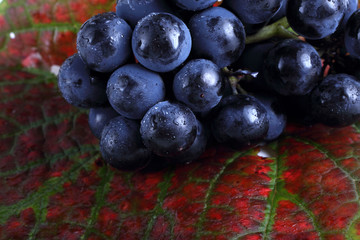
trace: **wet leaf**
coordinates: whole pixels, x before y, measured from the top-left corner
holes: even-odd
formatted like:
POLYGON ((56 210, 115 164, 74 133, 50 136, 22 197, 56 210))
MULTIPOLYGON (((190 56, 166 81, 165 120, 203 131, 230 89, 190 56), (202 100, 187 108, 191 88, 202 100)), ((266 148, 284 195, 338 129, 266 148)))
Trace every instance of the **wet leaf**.
POLYGON ((311 127, 290 125, 282 138, 263 147, 274 157, 259 157, 260 148, 240 150, 219 146, 209 148, 199 161, 190 164, 132 173, 118 171, 104 164, 99 153, 98 142, 90 133, 87 121, 87 111, 76 109, 65 102, 58 92, 56 78, 50 71, 60 65, 65 58, 75 52, 75 32, 87 18, 101 11, 113 10, 114 2, 97 0, 52 1, 32 0, 6 0, 0 3, 0 97, 0 239, 261 239, 360 239, 360 203, 359 198, 360 160, 360 125, 356 124, 342 129, 333 129, 318 125, 311 127))

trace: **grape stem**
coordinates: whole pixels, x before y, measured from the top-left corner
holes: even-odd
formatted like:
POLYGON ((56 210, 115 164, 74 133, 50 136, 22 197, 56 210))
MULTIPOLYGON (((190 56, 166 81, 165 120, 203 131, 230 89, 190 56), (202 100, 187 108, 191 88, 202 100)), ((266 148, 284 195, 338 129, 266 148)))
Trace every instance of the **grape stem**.
POLYGON ((247 70, 241 70, 241 69, 234 72, 233 72, 226 67, 222 69, 223 71, 227 76, 234 95, 241 94, 247 95, 248 93, 241 87, 240 82, 243 78, 249 75, 253 77, 256 77, 257 73, 253 73, 247 70))
POLYGON ((256 43, 270 39, 274 37, 287 38, 297 38, 300 36, 294 32, 291 28, 288 22, 286 17, 284 17, 277 21, 260 29, 258 32, 253 35, 247 37, 246 40, 246 44, 251 44, 256 43))

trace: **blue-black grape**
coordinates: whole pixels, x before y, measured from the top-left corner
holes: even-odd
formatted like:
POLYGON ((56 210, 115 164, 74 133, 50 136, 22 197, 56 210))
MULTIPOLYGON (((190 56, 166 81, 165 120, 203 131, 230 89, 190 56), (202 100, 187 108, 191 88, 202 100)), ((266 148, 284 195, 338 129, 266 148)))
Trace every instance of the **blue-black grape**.
POLYGON ((166 0, 117 0, 116 11, 117 16, 118 16, 126 21, 133 27, 135 27, 135 26, 140 19, 153 12, 169 12, 171 11, 166 0))
POLYGON ((193 11, 197 11, 205 9, 212 6, 213 4, 217 2, 217 0, 173 0, 173 1, 176 5, 177 6, 185 10, 193 11))
POLYGON ((172 14, 166 13, 151 13, 139 21, 134 30, 132 38, 132 46, 133 52, 136 58, 142 65, 151 70, 158 72, 168 72, 175 69, 187 59, 191 50, 192 42, 190 32, 184 22, 172 14))
POLYGON ((351 55, 357 58, 360 58, 360 10, 358 10, 352 14, 348 21, 346 25, 345 32, 345 45, 346 49, 350 54, 351 55))
POLYGON ((236 14, 240 19, 243 23, 250 24, 257 24, 261 23, 266 22, 272 18, 277 12, 281 7, 283 3, 283 0, 260 0, 256 1, 252 0, 226 0, 224 2, 228 8, 236 14))
POLYGON ((360 119, 360 83, 355 77, 345 74, 335 74, 331 75, 328 75, 314 90, 311 95, 311 107, 314 118, 323 124, 334 127, 343 127, 354 123, 360 119))
POLYGON ((196 58, 203 58, 211 60, 221 68, 228 66, 239 58, 245 47, 245 31, 242 22, 231 12, 221 7, 213 7, 196 14, 190 19, 189 26, 193 40, 193 53, 196 58))
POLYGON ((272 22, 276 21, 286 16, 286 11, 287 1, 289 0, 283 0, 283 2, 280 8, 275 14, 276 15, 272 16, 271 21, 272 22))
POLYGON ((281 104, 280 99, 273 95, 261 93, 255 95, 256 99, 263 105, 266 111, 268 120, 269 122, 269 127, 266 135, 264 138, 265 141, 269 141, 274 140, 280 136, 283 132, 286 126, 287 121, 287 117, 285 113, 284 107, 281 104))
POLYGON ((224 86, 222 79, 222 74, 220 68, 215 64, 209 60, 201 59, 195 59, 187 63, 175 76, 173 84, 173 91, 177 100, 183 103, 189 107, 195 112, 205 112, 209 111, 219 103, 223 95, 222 91, 224 86))
POLYGON ((345 28, 347 22, 352 14, 357 10, 358 6, 358 0, 345 0, 345 12, 344 16, 340 25, 340 28, 343 29, 345 28))
POLYGON ((247 45, 239 59, 235 63, 230 66, 230 68, 235 69, 249 70, 254 77, 245 78, 241 80, 241 87, 250 92, 267 91, 272 91, 267 85, 263 75, 263 71, 264 61, 270 49, 272 49, 276 44, 276 42, 268 41, 257 43, 247 45))
POLYGON ((84 108, 90 108, 105 106, 108 102, 106 94, 106 88, 107 80, 106 75, 103 80, 91 72, 91 71, 84 63, 81 59, 77 53, 65 60, 60 69, 58 77, 58 86, 61 93, 65 100, 72 105, 77 107, 84 108))
POLYGON ((299 34, 306 38, 313 39, 321 39, 326 37, 330 35, 336 31, 343 18, 346 9, 345 0, 288 0, 287 7, 286 15, 289 23, 292 29, 299 34))
POLYGON ((197 134, 197 120, 194 114, 189 108, 182 104, 166 101, 158 103, 147 112, 141 122, 141 126, 140 131, 144 144, 157 155, 165 157, 172 157, 189 148, 193 143, 197 134))
POLYGON ((105 162, 116 168, 123 170, 137 170, 142 168, 146 166, 149 161, 151 156, 151 152, 143 145, 140 134, 139 130, 140 126, 137 121, 128 119, 122 116, 118 116, 110 120, 104 128, 102 132, 100 143, 100 150, 105 162))
POLYGON ((269 122, 265 108, 255 97, 240 94, 238 95, 232 95, 224 98, 217 108, 214 111, 211 126, 212 133, 216 140, 221 143, 240 144, 244 144, 244 145, 263 140, 267 133, 269 128, 269 122))
POLYGON ((304 95, 310 92, 316 85, 320 79, 322 66, 320 57, 317 51, 309 44, 300 40, 290 39, 281 42, 269 51, 264 63, 264 76, 268 85, 277 92, 282 95, 304 95))
POLYGON ((144 115, 152 106, 161 101, 164 100, 165 94, 165 88, 164 83, 160 75, 142 67, 137 64, 129 64, 121 67, 112 74, 107 85, 107 95, 110 103, 115 110, 123 116, 133 119, 141 119, 144 115))
POLYGON ((169 160, 176 163, 189 163, 198 159, 205 151, 208 139, 208 134, 207 130, 200 121, 198 121, 197 126, 198 126, 196 138, 195 139, 191 146, 187 149, 178 153, 179 154, 174 157, 170 158, 169 160))
POLYGON ((89 112, 88 121, 90 129, 95 137, 99 139, 101 138, 101 133, 106 124, 113 118, 114 118, 120 115, 111 107, 109 106, 105 107, 95 108, 91 108, 89 112))
POLYGON ((108 13, 99 14, 91 18, 84 23, 80 29, 77 36, 77 49, 81 57, 88 67, 99 72, 111 72, 121 65, 125 64, 131 53, 131 41, 132 30, 128 24, 122 19, 116 16, 116 14, 112 12, 106 12, 108 13))

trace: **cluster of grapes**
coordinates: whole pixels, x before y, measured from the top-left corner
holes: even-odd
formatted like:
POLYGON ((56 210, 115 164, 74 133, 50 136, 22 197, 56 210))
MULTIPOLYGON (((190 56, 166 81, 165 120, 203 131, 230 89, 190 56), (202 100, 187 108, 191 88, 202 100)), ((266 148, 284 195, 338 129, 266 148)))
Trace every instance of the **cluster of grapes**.
POLYGON ((277 139, 284 129, 290 112, 304 114, 315 122, 337 127, 349 125, 360 119, 360 83, 355 77, 344 73, 330 74, 324 78, 324 62, 315 44, 336 34, 343 36, 342 43, 346 44, 346 51, 356 58, 360 56, 360 11, 356 11, 358 0, 226 0, 222 2, 215 0, 117 0, 116 13, 108 12, 94 16, 83 24, 77 36, 77 53, 67 59, 61 67, 58 77, 58 86, 64 98, 71 104, 77 107, 90 109, 89 116, 90 129, 100 141, 100 150, 105 161, 116 168, 134 171, 143 167, 154 157, 177 163, 186 163, 197 159, 204 151, 210 139, 217 142, 238 146, 277 139), (258 26, 266 26, 285 15, 291 28, 286 36, 296 36, 291 39, 274 38, 261 44, 246 45, 246 36, 258 26))

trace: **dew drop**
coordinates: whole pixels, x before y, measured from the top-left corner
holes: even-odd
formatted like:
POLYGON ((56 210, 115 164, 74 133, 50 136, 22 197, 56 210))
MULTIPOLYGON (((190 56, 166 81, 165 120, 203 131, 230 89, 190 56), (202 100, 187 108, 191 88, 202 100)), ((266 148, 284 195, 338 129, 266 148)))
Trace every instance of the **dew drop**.
POLYGON ((10 32, 9 36, 10 36, 11 39, 15 39, 16 36, 14 32, 10 32))

